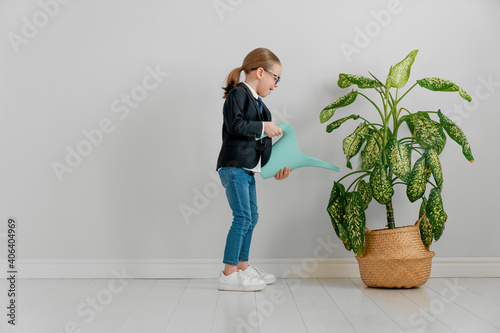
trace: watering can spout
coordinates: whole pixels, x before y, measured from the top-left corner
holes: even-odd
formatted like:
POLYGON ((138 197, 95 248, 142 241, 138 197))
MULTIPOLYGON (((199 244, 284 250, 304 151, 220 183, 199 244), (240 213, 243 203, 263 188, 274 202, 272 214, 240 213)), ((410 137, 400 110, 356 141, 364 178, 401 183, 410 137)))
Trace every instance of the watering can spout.
POLYGON ((323 168, 339 172, 340 168, 336 166, 321 160, 308 155, 303 153, 302 152, 301 163, 305 166, 316 167, 323 168))
POLYGON ((288 166, 291 170, 302 167, 316 167, 323 168, 339 172, 341 168, 303 153, 299 150, 295 131, 292 125, 286 121, 281 123, 277 124, 283 130, 283 137, 280 139, 273 145, 271 155, 269 161, 261 168, 261 176, 265 179, 275 176, 278 171, 288 166))

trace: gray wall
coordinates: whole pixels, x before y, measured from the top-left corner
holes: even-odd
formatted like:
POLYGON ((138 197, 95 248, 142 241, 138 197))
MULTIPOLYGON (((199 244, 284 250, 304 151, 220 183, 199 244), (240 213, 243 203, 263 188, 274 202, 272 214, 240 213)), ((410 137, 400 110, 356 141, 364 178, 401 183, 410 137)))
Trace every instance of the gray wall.
MULTIPOLYGON (((325 209, 332 182, 347 172, 341 146, 343 138, 353 130, 355 123, 348 124, 330 135, 317 118, 323 107, 346 92, 335 85, 340 72, 385 77, 390 66, 401 60, 413 49, 419 49, 409 82, 431 75, 448 79, 461 85, 474 99, 467 107, 457 93, 438 93, 416 88, 404 104, 413 111, 441 109, 461 125, 471 144, 476 161, 471 165, 461 154, 461 148, 451 140, 440 158, 444 171, 443 200, 449 217, 444 236, 430 248, 442 257, 477 257, 500 256, 497 236, 500 232, 496 209, 499 183, 497 137, 500 95, 500 47, 498 41, 500 1, 258 1, 232 0, 208 1, 67 1, 0 1, 0 72, 0 131, 2 188, 0 202, 2 221, 11 216, 18 218, 19 257, 32 259, 125 258, 222 258, 226 235, 231 222, 231 213, 214 171, 220 147, 223 99, 221 87, 228 72, 241 64, 245 55, 255 47, 268 47, 280 57, 283 65, 282 83, 265 101, 277 121, 290 121, 295 127, 301 151, 342 167, 341 173, 315 168, 296 169, 285 182, 257 177, 260 220, 255 232, 251 255, 255 258, 311 258, 318 237, 334 233, 325 209), (73 149, 87 155, 68 157, 73 149), (359 31, 369 31, 365 39, 359 31)), ((397 225, 406 225, 415 222, 419 204, 410 205, 400 187, 401 197, 395 200, 397 225)), ((384 227, 384 208, 373 201, 367 213, 368 226, 373 229, 384 227)), ((376 120, 370 104, 361 100, 338 114, 355 111, 376 120)), ((340 247, 334 257, 353 257, 340 247)), ((5 241, 6 223, 1 228, 5 241)))

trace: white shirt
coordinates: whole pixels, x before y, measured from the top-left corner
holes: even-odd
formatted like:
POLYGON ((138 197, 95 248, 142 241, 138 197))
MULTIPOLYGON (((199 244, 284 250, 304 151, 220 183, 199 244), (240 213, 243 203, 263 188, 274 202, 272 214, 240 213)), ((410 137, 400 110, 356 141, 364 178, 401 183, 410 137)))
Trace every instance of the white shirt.
MULTIPOLYGON (((244 168, 243 169, 251 171, 260 173, 261 171, 261 158, 259 158, 259 160, 257 164, 254 168, 250 169, 244 168)), ((243 83, 248 87, 252 94, 255 99, 258 99, 259 97, 252 87, 245 82, 241 82, 243 83)), ((262 122, 262 127, 261 138, 264 134, 264 125, 262 122)))

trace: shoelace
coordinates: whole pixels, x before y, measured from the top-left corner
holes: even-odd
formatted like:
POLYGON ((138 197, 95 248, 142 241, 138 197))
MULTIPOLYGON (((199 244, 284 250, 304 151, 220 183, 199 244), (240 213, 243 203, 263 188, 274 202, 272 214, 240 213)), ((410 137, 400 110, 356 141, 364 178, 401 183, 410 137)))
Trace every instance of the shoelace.
POLYGON ((257 273, 261 276, 265 276, 267 274, 263 269, 251 266, 257 271, 257 273))
POLYGON ((248 266, 255 271, 257 273, 257 277, 259 278, 263 278, 267 273, 262 269, 254 266, 248 266))
POLYGON ((237 271, 237 275, 239 276, 240 281, 242 285, 247 285, 250 279, 249 277, 244 275, 244 274, 241 273, 241 271, 237 271))

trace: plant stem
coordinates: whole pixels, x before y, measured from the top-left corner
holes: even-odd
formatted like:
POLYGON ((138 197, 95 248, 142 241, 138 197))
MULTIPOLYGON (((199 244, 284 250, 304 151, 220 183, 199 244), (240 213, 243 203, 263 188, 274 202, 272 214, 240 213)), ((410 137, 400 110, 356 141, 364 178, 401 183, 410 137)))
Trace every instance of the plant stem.
POLYGON ((399 102, 398 97, 399 88, 396 88, 395 102, 394 102, 392 110, 391 108, 391 112, 393 119, 393 138, 396 139, 397 139, 398 124, 398 119, 399 113, 397 109, 398 103, 399 102))
POLYGON ((359 171, 354 171, 344 176, 337 180, 337 182, 340 182, 347 177, 353 174, 364 172, 366 173, 368 171, 364 170, 357 170, 359 171))
POLYGON ((402 118, 398 118, 397 125, 398 129, 399 127, 405 120, 409 115, 404 115, 402 116, 400 117, 402 118))
POLYGON ((394 229, 395 227, 394 215, 392 203, 392 198, 390 202, 390 203, 386 205, 387 219, 387 225, 389 229, 394 229))
POLYGON ((369 98, 365 95, 359 92, 357 93, 362 96, 368 100, 377 110, 378 111, 380 116, 382 117, 380 118, 384 118, 382 116, 382 113, 378 106, 369 98))
MULTIPOLYGON (((390 91, 390 85, 387 86, 384 86, 384 90, 385 88, 384 94, 381 94, 381 98, 383 103, 384 113, 383 117, 382 115, 381 115, 383 127, 383 130, 381 134, 382 139, 381 146, 379 145, 380 148, 385 147, 387 142, 389 141, 388 134, 389 128, 388 130, 387 109, 389 105, 390 107, 390 99, 389 101, 388 97, 390 94, 389 89, 390 91)), ((386 155, 385 153, 382 153, 382 160, 383 164, 387 164, 387 160, 386 155)))
POLYGON ((361 119, 368 123, 368 125, 372 126, 373 129, 377 130, 377 128, 373 126, 376 126, 374 125, 378 126, 383 127, 383 125, 378 123, 373 123, 368 120, 365 118, 361 116, 359 116, 359 119, 361 119))
POLYGON ((411 91, 418 83, 416 82, 413 86, 406 91, 397 101, 399 104, 399 100, 400 102, 406 95, 407 93, 408 95, 409 91, 411 91))
POLYGON ((398 141, 402 143, 404 139, 405 140, 413 140, 414 139, 413 135, 412 137, 405 137, 398 140, 398 141))
POLYGON ((410 114, 409 115, 413 114, 407 109, 402 107, 401 109, 406 111, 410 114))
POLYGON ((357 183, 359 183, 357 182, 371 173, 368 172, 356 178, 347 189, 346 192, 348 192, 353 185, 357 183))

